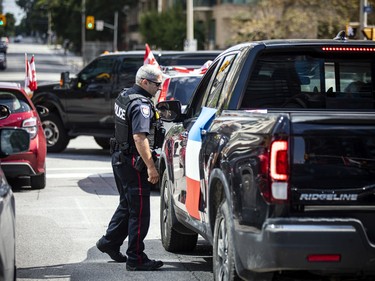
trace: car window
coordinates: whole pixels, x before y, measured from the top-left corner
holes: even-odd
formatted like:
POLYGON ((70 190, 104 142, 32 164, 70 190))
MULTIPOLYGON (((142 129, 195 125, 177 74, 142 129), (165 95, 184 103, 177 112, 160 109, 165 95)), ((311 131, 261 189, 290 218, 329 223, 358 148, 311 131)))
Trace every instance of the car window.
POLYGON ((236 55, 229 55, 223 59, 221 63, 214 79, 211 87, 210 92, 206 100, 205 105, 207 107, 213 108, 217 108, 222 91, 223 87, 225 84, 226 78, 233 64, 234 59, 236 55))
POLYGON ((206 74, 203 76, 202 81, 197 88, 194 93, 194 97, 190 104, 188 106, 187 112, 187 116, 192 117, 197 117, 199 114, 201 110, 203 102, 204 97, 207 96, 206 94, 209 90, 209 86, 211 83, 212 78, 219 64, 219 61, 215 61, 208 70, 206 74))
POLYGON ((372 80, 373 75, 374 61, 369 60, 368 56, 361 58, 361 55, 343 57, 334 54, 320 53, 315 54, 265 54, 259 58, 250 77, 244 96, 242 100, 241 108, 284 108, 343 109, 373 109, 375 100, 372 80))
POLYGON ((115 57, 100 57, 92 62, 86 67, 82 70, 79 76, 82 81, 85 81, 94 80, 98 82, 108 82, 111 77, 115 60, 115 57))
POLYGON ((16 94, 19 92, 15 92, 0 90, 0 104, 2 105, 6 105, 9 109, 11 113, 17 113, 30 111, 31 109, 26 99, 23 95, 22 93, 16 94))
POLYGON ((118 77, 119 81, 123 87, 131 87, 135 82, 135 78, 137 70, 143 65, 143 58, 139 57, 125 57, 121 62, 121 63, 119 67, 119 75, 118 77))
POLYGON ((203 65, 209 60, 213 61, 216 57, 217 57, 218 53, 203 53, 189 54, 185 54, 181 53, 183 54, 177 54, 173 55, 167 54, 163 54, 158 60, 160 65, 163 66, 188 66, 192 67, 197 68, 203 65))
POLYGON ((178 100, 180 101, 182 105, 187 105, 195 89, 199 83, 202 77, 200 76, 178 76, 172 78, 168 88, 168 91, 166 99, 169 100, 173 99, 178 100))

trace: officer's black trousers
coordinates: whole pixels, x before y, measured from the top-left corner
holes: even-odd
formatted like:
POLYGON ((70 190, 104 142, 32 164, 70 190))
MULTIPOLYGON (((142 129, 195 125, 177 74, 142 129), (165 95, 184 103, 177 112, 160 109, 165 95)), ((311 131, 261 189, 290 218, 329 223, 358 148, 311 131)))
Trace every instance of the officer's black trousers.
POLYGON ((134 169, 134 155, 127 155, 120 158, 120 152, 114 152, 112 156, 112 166, 117 188, 120 196, 119 204, 108 226, 106 234, 103 238, 109 248, 119 249, 128 235, 128 248, 126 253, 128 257, 128 263, 135 265, 144 263, 148 261, 148 257, 144 252, 144 240, 148 231, 150 223, 150 193, 152 185, 147 179, 147 170, 139 172, 134 169))

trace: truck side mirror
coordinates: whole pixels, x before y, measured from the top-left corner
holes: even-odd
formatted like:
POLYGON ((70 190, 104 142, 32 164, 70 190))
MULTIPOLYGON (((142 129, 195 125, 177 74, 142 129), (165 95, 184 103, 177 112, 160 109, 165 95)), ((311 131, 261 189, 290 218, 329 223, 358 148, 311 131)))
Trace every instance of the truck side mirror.
POLYGON ((63 72, 61 73, 60 82, 60 87, 63 88, 68 88, 70 83, 70 80, 69 75, 70 75, 69 71, 65 71, 67 72, 63 72))
POLYGON ((165 101, 159 102, 156 106, 156 107, 159 113, 161 120, 168 122, 178 121, 180 116, 181 116, 181 105, 180 101, 176 100, 167 100, 169 101, 165 101))

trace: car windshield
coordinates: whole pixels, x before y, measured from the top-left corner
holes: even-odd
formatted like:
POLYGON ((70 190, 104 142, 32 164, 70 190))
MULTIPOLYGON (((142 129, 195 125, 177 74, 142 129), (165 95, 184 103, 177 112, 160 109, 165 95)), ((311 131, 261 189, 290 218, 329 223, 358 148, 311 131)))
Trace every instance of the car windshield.
POLYGON ((11 113, 15 113, 26 112, 31 110, 29 105, 25 97, 21 93, 10 91, 0 90, 0 104, 8 107, 11 113))
POLYGON ((187 105, 195 89, 199 83, 202 77, 203 76, 185 76, 177 77, 177 76, 172 78, 169 86, 167 96, 167 100, 175 99, 180 101, 182 105, 187 105))

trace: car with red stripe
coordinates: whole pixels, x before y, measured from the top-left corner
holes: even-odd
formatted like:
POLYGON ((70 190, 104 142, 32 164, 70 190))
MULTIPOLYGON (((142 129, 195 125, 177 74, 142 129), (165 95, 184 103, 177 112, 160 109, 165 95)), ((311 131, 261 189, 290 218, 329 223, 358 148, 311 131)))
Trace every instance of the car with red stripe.
POLYGON ((165 249, 171 252, 192 251, 196 247, 199 234, 213 246, 213 280, 272 280, 277 276, 287 276, 303 272, 317 276, 324 275, 334 278, 345 276, 371 278, 375 275, 375 134, 375 41, 348 40, 342 32, 335 40, 270 40, 244 43, 231 47, 216 58, 197 87, 185 111, 178 100, 161 101, 157 104, 162 120, 174 122, 166 135, 159 160, 161 202, 160 207, 161 240, 165 249))

